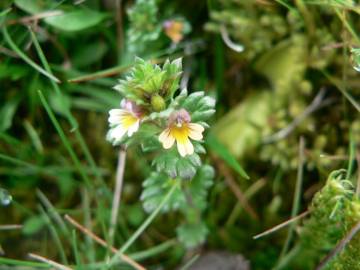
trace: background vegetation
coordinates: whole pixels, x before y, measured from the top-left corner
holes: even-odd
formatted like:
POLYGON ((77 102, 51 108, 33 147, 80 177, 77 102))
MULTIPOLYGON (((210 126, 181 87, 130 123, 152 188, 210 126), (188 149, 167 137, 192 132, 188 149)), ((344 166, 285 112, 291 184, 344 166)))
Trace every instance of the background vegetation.
POLYGON ((115 261, 110 249, 99 245, 64 219, 65 213, 149 269, 190 269, 200 262, 199 255, 214 250, 241 254, 253 269, 314 269, 319 265, 327 269, 359 269, 360 239, 355 235, 360 219, 359 182, 360 106, 360 39, 358 34, 360 6, 356 1, 346 0, 293 1, 249 0, 168 1, 154 0, 123 1, 119 0, 52 1, 48 0, 3 0, 0 4, 0 240, 0 270, 14 267, 50 268, 49 264, 28 255, 34 253, 74 269, 133 269, 123 261, 121 266, 111 266, 105 261, 115 261), (183 216, 176 212, 152 216, 145 212, 141 200, 144 180, 150 176, 152 155, 144 154, 141 147, 130 147, 127 152, 124 182, 115 237, 108 235, 118 152, 106 139, 108 110, 119 106, 121 95, 112 89, 135 63, 135 56, 161 64, 167 59, 183 58, 182 88, 204 91, 216 99, 217 111, 205 140, 207 151, 202 157, 216 168, 213 183, 200 188, 209 189, 203 220, 208 229, 200 227, 179 236, 174 228, 183 222, 183 216), (287 227, 255 240, 252 236, 298 215, 287 227))

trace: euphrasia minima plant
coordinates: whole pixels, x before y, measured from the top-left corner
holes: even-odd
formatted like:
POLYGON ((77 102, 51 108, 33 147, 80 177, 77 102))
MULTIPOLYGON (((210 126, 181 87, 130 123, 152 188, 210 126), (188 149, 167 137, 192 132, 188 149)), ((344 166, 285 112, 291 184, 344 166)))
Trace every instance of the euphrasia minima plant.
POLYGON ((179 89, 182 70, 181 59, 166 62, 162 67, 138 58, 129 74, 115 86, 122 98, 118 108, 110 110, 108 119, 110 128, 106 138, 114 145, 122 145, 123 147, 140 146, 143 152, 151 152, 155 153, 152 163, 154 170, 143 183, 143 190, 141 197, 145 211, 153 212, 171 188, 178 185, 171 197, 163 207, 163 212, 174 211, 179 211, 185 215, 185 222, 179 225, 177 229, 178 238, 188 247, 193 247, 203 242, 207 233, 207 227, 202 221, 201 216, 206 207, 207 190, 212 184, 214 173, 212 166, 202 164, 199 154, 205 153, 203 142, 205 129, 209 127, 206 122, 214 113, 215 100, 201 92, 188 93, 187 89, 179 89))

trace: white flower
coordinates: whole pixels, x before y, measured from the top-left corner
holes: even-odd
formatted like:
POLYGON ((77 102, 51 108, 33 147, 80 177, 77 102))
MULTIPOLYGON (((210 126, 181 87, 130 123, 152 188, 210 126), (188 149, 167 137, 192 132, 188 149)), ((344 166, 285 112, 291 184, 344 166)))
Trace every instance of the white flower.
POLYGON ((141 117, 141 113, 139 109, 132 101, 122 100, 121 105, 121 109, 113 109, 109 111, 109 116, 108 121, 110 125, 110 129, 108 133, 108 140, 114 142, 118 142, 123 138, 126 133, 130 137, 136 132, 138 131, 140 125, 141 117))
POLYGON ((160 134, 159 139, 165 149, 171 148, 176 141, 178 151, 182 157, 193 154, 194 152, 194 148, 189 138, 198 141, 202 140, 203 136, 204 127, 199 124, 191 123, 191 119, 189 113, 183 109, 179 111, 172 114, 169 119, 169 124, 167 128, 160 134))

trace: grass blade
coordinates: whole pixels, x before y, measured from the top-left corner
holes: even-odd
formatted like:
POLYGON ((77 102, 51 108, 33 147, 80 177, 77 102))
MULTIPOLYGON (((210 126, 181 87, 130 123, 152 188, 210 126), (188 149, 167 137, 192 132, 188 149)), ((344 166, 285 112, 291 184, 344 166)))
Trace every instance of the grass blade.
POLYGON ((117 261, 117 257, 121 254, 123 254, 130 247, 152 222, 161 210, 163 207, 171 197, 174 192, 179 186, 179 181, 172 186, 172 187, 161 202, 160 202, 158 206, 152 213, 143 223, 138 229, 128 240, 115 255, 111 258, 109 262, 109 266, 112 266, 117 261))
POLYGON ((41 263, 28 261, 24 261, 13 259, 8 258, 0 257, 0 265, 4 266, 5 265, 12 265, 18 267, 29 267, 40 268, 49 269, 49 265, 45 263, 41 263))
MULTIPOLYGON (((294 196, 293 201, 293 205, 291 214, 291 218, 293 218, 297 216, 300 208, 301 192, 303 181, 303 168, 305 160, 304 152, 305 150, 305 142, 303 137, 300 137, 299 148, 299 157, 298 166, 297 177, 294 196)), ((289 228, 286 240, 280 255, 280 260, 279 264, 281 264, 281 260, 287 252, 289 248, 294 232, 295 227, 297 223, 298 222, 293 222, 289 227, 289 228)))
POLYGON ((61 260, 64 264, 68 264, 68 261, 66 256, 65 249, 60 239, 58 232, 55 227, 52 221, 48 215, 48 214, 42 206, 40 206, 39 209, 41 213, 45 220, 45 221, 49 228, 50 233, 54 241, 54 243, 57 248, 57 249, 59 252, 61 260))
POLYGON ((246 179, 250 179, 250 178, 243 168, 240 165, 236 159, 227 149, 213 134, 208 134, 205 144, 213 151, 222 159, 226 162, 227 166, 228 165, 238 173, 238 174, 246 179))
POLYGON ((34 127, 33 127, 29 121, 25 120, 23 124, 32 142, 34 147, 39 154, 43 154, 44 152, 44 148, 42 144, 41 140, 37 132, 34 127))
POLYGON ((69 154, 82 178, 86 184, 90 187, 91 183, 81 164, 70 143, 59 123, 41 91, 39 89, 38 93, 41 101, 48 115, 56 130, 59 135, 61 140, 69 154))
MULTIPOLYGON (((78 129, 78 124, 76 120, 72 115, 69 108, 67 108, 67 112, 66 115, 69 122, 75 134, 75 136, 78 141, 88 163, 89 163, 92 168, 99 183, 104 183, 104 182, 101 175, 96 168, 97 168, 96 164, 84 139, 82 135, 78 129)), ((30 34, 33 42, 35 46, 36 50, 43 65, 47 72, 52 73, 50 66, 36 37, 32 30, 29 27, 30 34)), ((52 85, 55 91, 61 99, 63 97, 59 87, 58 85, 52 82, 52 85)))
POLYGON ((146 250, 134 253, 128 256, 137 261, 145 260, 146 259, 154 256, 164 252, 168 249, 174 246, 178 243, 176 240, 177 239, 173 239, 169 240, 156 246, 150 248, 146 250))
POLYGON ((52 81, 58 83, 62 82, 59 79, 42 68, 32 60, 24 53, 21 50, 14 42, 11 38, 8 32, 6 27, 3 27, 2 31, 5 39, 9 46, 17 53, 19 57, 36 70, 42 74, 47 77, 52 81))
POLYGON ((357 110, 359 113, 360 111, 360 105, 348 92, 340 83, 338 83, 336 79, 335 79, 326 72, 328 71, 322 70, 322 72, 329 81, 336 86, 336 87, 345 97, 357 110))

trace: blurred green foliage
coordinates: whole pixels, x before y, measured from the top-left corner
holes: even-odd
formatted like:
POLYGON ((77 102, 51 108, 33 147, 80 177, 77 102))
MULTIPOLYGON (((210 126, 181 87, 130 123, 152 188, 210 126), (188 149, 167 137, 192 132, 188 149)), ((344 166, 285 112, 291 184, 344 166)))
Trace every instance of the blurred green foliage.
MULTIPOLYGON (((6 254, 0 257, 0 265, 30 266, 47 268, 46 264, 29 262, 26 253, 34 252, 64 264, 90 268, 90 264, 102 261, 109 256, 108 252, 80 233, 72 234, 72 228, 61 217, 67 213, 106 240, 110 217, 117 153, 106 140, 108 110, 119 106, 121 95, 112 88, 128 69, 136 65, 135 55, 159 64, 183 56, 183 76, 175 81, 183 88, 203 91, 217 99, 217 118, 209 123, 211 130, 207 142, 205 159, 215 165, 214 180, 206 166, 194 166, 194 183, 210 194, 198 193, 194 208, 202 212, 202 217, 192 210, 168 213, 157 217, 151 225, 127 251, 149 268, 173 269, 190 258, 200 250, 227 250, 243 254, 251 263, 251 269, 271 269, 276 266, 286 269, 313 269, 345 236, 359 220, 359 201, 355 190, 358 173, 356 159, 360 141, 359 36, 359 4, 355 1, 298 1, 240 0, 178 1, 118 1, 96 0, 79 1, 23 0, 2 0, 0 6, 0 201, 12 198, 10 205, 0 205, 0 229, 2 224, 23 224, 22 230, 0 230, 0 251, 6 254), (290 242, 290 251, 280 256, 286 237, 285 231, 281 230, 258 240, 251 239, 254 235, 288 219, 292 208, 298 162, 298 144, 301 135, 306 141, 303 183, 300 204, 301 211, 310 210, 310 214, 295 225, 295 236, 290 242), (205 171, 210 176, 196 183, 196 175, 205 171), (192 249, 191 241, 204 243, 200 249, 192 249), (182 24, 168 31, 169 21, 182 24), (190 243, 186 248, 175 239, 178 233, 181 242, 190 243), (174 33, 182 39, 178 42, 173 41, 174 33), (346 167, 346 172, 340 171, 330 172, 346 167)), ((145 211, 151 212, 168 190, 167 175, 152 174, 148 161, 155 157, 147 151, 155 145, 149 140, 140 147, 133 147, 128 151, 123 191, 114 246, 122 246, 145 221, 147 214, 142 207, 141 196, 145 201, 145 211), (146 190, 158 181, 162 183, 151 192, 146 190)), ((359 238, 358 234, 324 269, 358 269, 359 238)), ((206 104, 199 104, 193 101, 178 100, 198 109, 213 110, 206 104)), ((164 210, 171 208, 184 209, 184 205, 174 205, 170 199, 164 210)), ((182 189, 192 193, 191 188, 184 181, 182 189)), ((161 94, 167 103, 169 96, 161 94)), ((202 153, 206 150, 199 147, 197 152, 202 153)))

